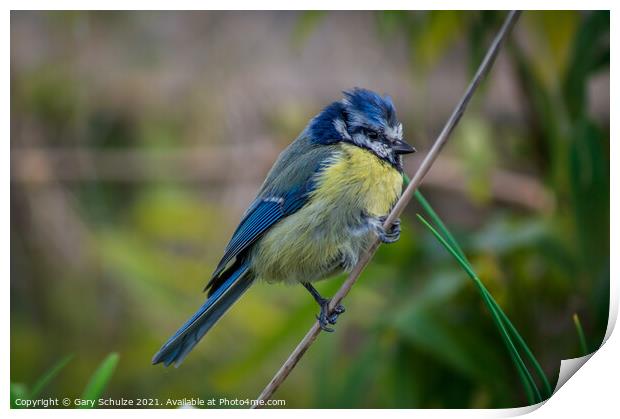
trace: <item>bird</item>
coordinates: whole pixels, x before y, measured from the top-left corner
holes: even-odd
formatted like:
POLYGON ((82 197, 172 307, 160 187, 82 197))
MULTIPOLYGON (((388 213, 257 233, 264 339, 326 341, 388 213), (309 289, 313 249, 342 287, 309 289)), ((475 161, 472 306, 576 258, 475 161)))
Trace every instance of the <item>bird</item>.
POLYGON ((256 282, 300 284, 306 288, 319 306, 318 322, 322 330, 332 332, 337 319, 345 310, 341 303, 330 312, 330 300, 320 295, 313 283, 351 270, 374 242, 393 243, 399 239, 401 231, 400 220, 396 220, 389 229, 384 229, 383 223, 403 191, 403 167, 402 156, 417 151, 403 137, 403 125, 397 118, 392 97, 357 87, 343 92, 342 98, 328 105, 310 121, 297 138, 281 153, 268 173, 255 198, 243 215, 206 287, 207 299, 194 315, 174 333, 152 358, 152 363, 179 366, 194 347, 233 304, 256 282))

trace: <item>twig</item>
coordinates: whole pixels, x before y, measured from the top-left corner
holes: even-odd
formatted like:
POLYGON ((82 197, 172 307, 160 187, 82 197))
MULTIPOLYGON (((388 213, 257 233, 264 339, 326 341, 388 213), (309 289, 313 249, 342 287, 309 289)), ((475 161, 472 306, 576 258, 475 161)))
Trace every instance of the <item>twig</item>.
MULTIPOLYGON (((421 182, 432 166, 464 112, 474 92, 491 67, 503 42, 520 15, 520 11, 511 11, 508 15, 486 54, 471 82, 446 124, 407 187, 385 221, 384 228, 388 229, 403 211, 421 182)), ((273 394, 287 377, 317 337, 321 329, 316 321, 272 379, 257 398, 257 402, 252 408, 256 408, 264 406, 265 401, 269 400, 273 394)), ((380 241, 376 240, 367 252, 363 255, 346 280, 331 300, 329 308, 331 312, 344 298, 349 292, 363 270, 371 259, 379 245, 380 241)))

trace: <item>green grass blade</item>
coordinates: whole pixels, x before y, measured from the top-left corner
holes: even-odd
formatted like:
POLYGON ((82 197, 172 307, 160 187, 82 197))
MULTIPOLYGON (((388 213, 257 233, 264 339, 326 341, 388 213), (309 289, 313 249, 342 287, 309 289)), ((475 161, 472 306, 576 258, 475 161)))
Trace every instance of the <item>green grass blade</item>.
POLYGON ((28 397, 31 399, 37 398, 41 392, 60 372, 73 358, 73 354, 69 354, 71 355, 66 356, 59 361, 55 364, 46 372, 41 376, 33 386, 31 391, 28 397))
POLYGON ((416 190, 414 195, 422 207, 432 220, 433 224, 437 226, 441 232, 443 236, 454 250, 460 255, 462 259, 469 263, 464 253, 452 235, 447 228, 438 215, 431 206, 430 204, 424 197, 419 190, 416 190))
MULTIPOLYGON (((482 282, 478 278, 477 284, 482 291, 488 296, 490 302, 494 306, 504 325, 508 330, 526 356, 531 365, 532 365, 543 385, 546 399, 552 396, 552 391, 551 386, 545 373, 540 364, 522 337, 507 316, 488 291, 482 282)), ((462 261, 468 265, 469 271, 473 272, 473 268, 459 245, 435 211, 419 190, 414 193, 416 198, 425 211, 426 211, 442 233, 446 240, 461 257, 462 261)))
POLYGON ((23 408, 23 406, 17 404, 16 399, 28 399, 29 395, 27 387, 21 383, 16 383, 10 382, 10 403, 11 409, 16 409, 23 408))
POLYGON ((115 370, 119 360, 119 355, 116 353, 111 353, 105 358, 91 377, 82 394, 81 398, 85 400, 97 400, 102 395, 106 388, 108 383, 112 376, 115 370))
POLYGON ((410 179, 406 173, 403 173, 403 183, 405 187, 409 185, 410 181, 410 179))
POLYGON ((470 264, 464 259, 459 254, 435 228, 427 221, 422 216, 418 214, 420 220, 453 256, 474 282, 478 288, 482 296, 484 301, 491 313, 493 319, 500 332, 502 338, 508 349, 509 354, 518 372, 530 403, 542 402, 542 398, 533 378, 519 354, 507 331, 495 306, 491 301, 490 295, 486 290, 484 286, 473 270, 470 264))
POLYGON ((552 393, 551 386, 545 373, 540 364, 533 354, 524 340, 515 327, 501 308, 493 298, 486 288, 483 287, 484 291, 489 297, 490 300, 496 308, 504 324, 508 329, 509 332, 519 345, 524 352, 528 360, 535 370, 538 376, 542 382, 545 393, 545 398, 551 397, 552 393))
POLYGON ((573 315, 573 320, 579 339, 581 349, 582 353, 582 356, 588 355, 591 352, 589 352, 585 336, 579 317, 576 312, 573 315))
POLYGON ((487 295, 484 299, 487 306, 492 313, 492 317, 500 332, 502 339, 509 350, 509 353, 516 367, 521 381, 528 384, 524 385, 528 399, 531 404, 539 402, 543 400, 539 390, 534 380, 526 366, 517 349, 507 332, 504 324, 499 319, 499 315, 496 309, 492 304, 487 295))

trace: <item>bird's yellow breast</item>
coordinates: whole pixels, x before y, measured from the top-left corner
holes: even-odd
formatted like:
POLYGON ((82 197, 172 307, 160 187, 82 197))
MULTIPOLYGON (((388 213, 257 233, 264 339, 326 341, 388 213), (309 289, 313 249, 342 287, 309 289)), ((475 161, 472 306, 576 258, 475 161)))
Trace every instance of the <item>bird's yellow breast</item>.
POLYGON ((343 144, 341 155, 334 159, 334 163, 326 168, 318 180, 318 186, 312 195, 318 198, 338 202, 354 203, 356 208, 362 208, 368 215, 377 216, 386 215, 402 192, 402 175, 392 166, 379 158, 369 151, 349 144, 343 144))
POLYGON ((252 259, 252 268, 258 277, 268 281, 309 282, 325 278, 342 270, 342 263, 355 263, 360 254, 372 243, 373 230, 367 228, 367 216, 378 217, 387 215, 402 192, 402 176, 395 168, 368 151, 345 143, 315 179, 316 186, 307 203, 298 211, 279 222, 265 234, 255 248, 252 259))

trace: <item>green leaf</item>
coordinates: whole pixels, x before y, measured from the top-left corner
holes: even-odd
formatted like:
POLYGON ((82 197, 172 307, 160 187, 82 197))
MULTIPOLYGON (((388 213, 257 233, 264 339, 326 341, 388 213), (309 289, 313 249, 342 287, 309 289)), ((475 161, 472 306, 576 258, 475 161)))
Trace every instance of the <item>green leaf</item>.
POLYGON ((551 175, 556 184, 564 185, 566 176, 564 162, 561 156, 565 155, 567 145, 565 139, 560 133, 560 127, 563 120, 562 108, 554 101, 555 97, 544 84, 534 70, 532 64, 519 44, 514 42, 507 45, 520 89, 526 102, 526 106, 531 114, 532 122, 532 135, 538 141, 536 153, 541 161, 550 161, 552 165, 551 170, 551 175))
POLYGON ((33 386, 31 391, 28 398, 34 399, 38 397, 41 392, 58 374, 73 358, 73 354, 71 354, 66 356, 59 361, 53 366, 44 374, 41 376, 33 386))
POLYGON ((433 222, 440 230, 450 245, 458 254, 460 256, 465 260, 465 255, 460 247, 441 219, 421 193, 419 190, 416 190, 414 195, 422 207, 431 218, 433 222))
MULTIPOLYGON (((493 306, 501 318, 501 320, 508 329, 512 336, 516 339, 529 360, 536 370, 545 388, 546 393, 549 398, 552 394, 551 387, 542 368, 523 339, 507 316, 499 306, 481 281, 477 279, 477 284, 483 292, 483 298, 486 298, 493 306)), ((420 192, 416 191, 415 196, 425 210, 431 217, 434 222, 439 228, 451 247, 468 266, 473 274, 473 269, 470 264, 460 246, 440 218, 420 192)), ((477 275, 473 275, 477 278, 477 275)))
POLYGON ((599 128, 590 120, 583 118, 575 126, 572 132, 569 167, 572 198, 574 207, 574 215, 578 237, 577 242, 583 268, 593 278, 597 277, 607 264, 607 260, 609 253, 609 170, 608 139, 604 137, 599 128))
POLYGON ((534 13, 525 13, 522 25, 526 28, 532 38, 532 42, 536 42, 537 48, 528 49, 529 60, 539 76, 544 80, 544 85, 551 89, 556 90, 560 81, 557 75, 564 74, 569 61, 570 50, 575 33, 581 19, 580 12, 572 10, 566 11, 538 11, 534 13))
POLYGON ((487 305, 505 343, 525 389, 528 400, 532 403, 543 401, 532 377, 516 349, 499 317, 500 316, 490 300, 488 292, 486 294, 484 287, 468 262, 460 256, 455 248, 451 247, 444 237, 421 216, 418 214, 420 220, 433 234, 440 242, 453 256, 474 282, 480 291, 484 301, 487 305))
POLYGON ((444 235, 440 233, 419 214, 418 217, 440 242, 453 256, 474 282, 490 312, 495 323, 514 363, 527 395, 530 402, 543 401, 540 393, 515 344, 512 339, 516 339, 517 343, 533 366, 543 384, 546 398, 551 396, 551 387, 542 368, 517 330, 477 276, 461 248, 440 218, 420 192, 416 191, 416 198, 438 226, 444 235))
POLYGON ((609 34, 610 16, 609 11, 594 11, 587 15, 577 33, 573 45, 570 63, 564 80, 563 91, 565 99, 570 115, 574 118, 584 114, 587 108, 586 85, 587 80, 592 73, 609 64, 609 34))
POLYGON ((587 345, 585 336, 579 317, 576 312, 573 315, 573 320, 579 339, 580 346, 581 348, 582 356, 588 355, 590 353, 587 345))
POLYGON ((30 398, 28 392, 26 385, 22 383, 10 383, 10 406, 14 409, 23 408, 23 406, 17 405, 16 400, 19 399, 26 399, 30 398))
POLYGON ((83 392, 81 398, 84 400, 97 400, 104 392, 115 370, 119 360, 119 355, 116 353, 110 353, 104 360, 93 374, 90 379, 83 392))

